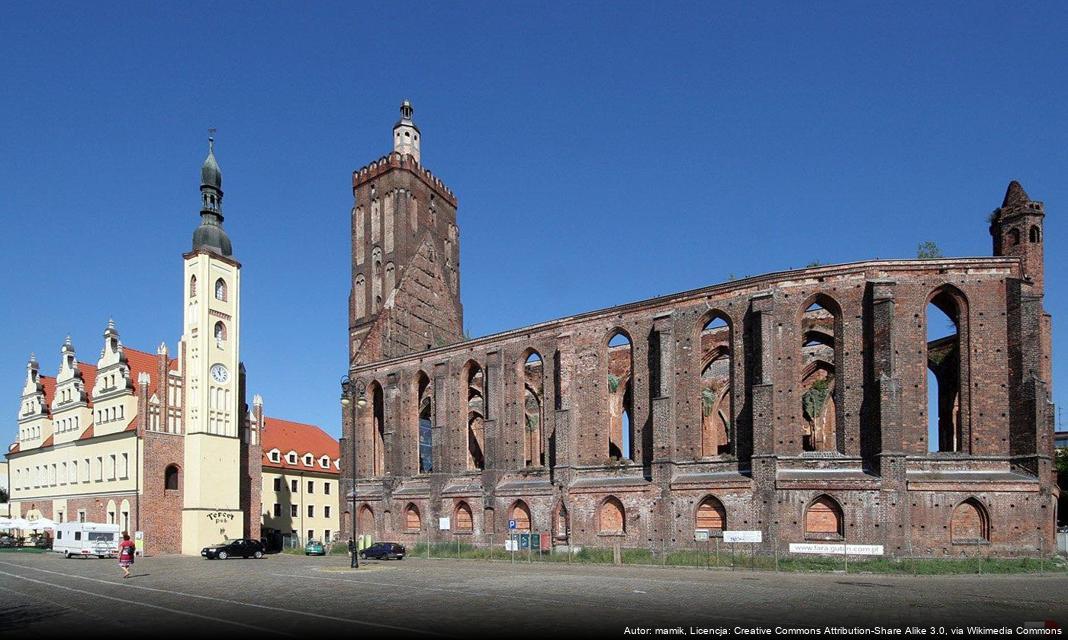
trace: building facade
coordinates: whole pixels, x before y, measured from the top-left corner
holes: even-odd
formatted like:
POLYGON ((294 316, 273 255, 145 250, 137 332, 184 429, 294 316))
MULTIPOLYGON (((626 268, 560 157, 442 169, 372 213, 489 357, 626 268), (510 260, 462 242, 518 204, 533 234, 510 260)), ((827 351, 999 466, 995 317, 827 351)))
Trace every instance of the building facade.
POLYGON ((340 489, 339 483, 340 465, 338 441, 317 426, 266 417, 262 431, 262 491, 263 501, 262 534, 272 549, 301 546, 311 540, 318 540, 325 544, 336 541, 340 535, 339 523, 340 489))
POLYGON ((194 232, 192 250, 183 256, 183 333, 173 357, 164 343, 153 354, 123 346, 115 324, 109 321, 103 335, 103 348, 95 365, 80 361, 69 337, 61 348, 58 372, 54 377, 43 375, 35 356, 28 361, 18 417, 18 438, 8 449, 12 516, 45 517, 59 522, 77 520, 120 524, 124 530, 144 532, 146 553, 198 553, 203 546, 238 537, 260 538, 260 484, 262 404, 258 399, 251 411, 246 403, 245 371, 240 361, 240 263, 233 258, 231 242, 222 226, 222 177, 209 139, 209 153, 201 169, 201 222, 194 232))
POLYGON ((561 319, 472 340, 463 340, 455 195, 421 164, 419 133, 406 102, 394 131, 394 152, 353 173, 352 285, 349 302, 349 369, 344 387, 341 465, 346 507, 357 511, 357 532, 404 541, 465 539, 476 544, 499 544, 514 529, 546 533, 554 545, 674 549, 694 546, 695 531, 760 530, 762 552, 785 551, 791 543, 845 542, 881 546, 887 555, 1024 555, 1053 550, 1057 488, 1052 464, 1051 319, 1044 309, 1043 206, 1014 181, 990 219, 992 257, 876 260, 766 274, 561 319))

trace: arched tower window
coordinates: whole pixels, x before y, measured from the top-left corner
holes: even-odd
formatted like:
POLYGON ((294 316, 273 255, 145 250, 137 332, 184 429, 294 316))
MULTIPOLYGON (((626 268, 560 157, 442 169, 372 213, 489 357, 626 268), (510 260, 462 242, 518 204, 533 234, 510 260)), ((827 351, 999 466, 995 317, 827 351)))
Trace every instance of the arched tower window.
POLYGON ((1009 246, 1014 246, 1019 244, 1021 239, 1021 235, 1018 229, 1013 228, 1009 230, 1008 234, 1007 234, 1009 246))
POLYGON ((164 478, 164 486, 165 490, 172 490, 177 491, 179 488, 179 466, 172 464, 165 467, 164 478))
POLYGON ((394 263, 390 262, 386 264, 385 271, 385 278, 384 295, 387 299, 396 286, 395 273, 395 268, 394 263))
POLYGON ((371 313, 376 313, 381 308, 382 300, 383 275, 382 272, 382 251, 380 247, 376 246, 372 249, 371 268, 371 287, 372 291, 371 308, 371 313))
POLYGON ((612 534, 621 534, 625 533, 625 510, 621 502, 616 498, 610 496, 603 501, 599 511, 599 533, 612 534))
POLYGON ((471 510, 467 503, 462 501, 457 504, 454 515, 455 519, 455 530, 461 532, 469 532, 473 531, 473 520, 471 510))
POLYGON ((726 528, 726 523, 725 510, 721 502, 716 498, 712 496, 707 496, 698 506, 695 513, 695 528, 700 529, 706 529, 711 533, 720 532, 726 528))
POLYGON ((826 495, 822 495, 809 504, 804 516, 805 536, 810 539, 840 539, 844 537, 844 521, 842 509, 834 499, 826 495))
POLYGON ((802 450, 807 451, 843 451, 842 440, 839 433, 839 419, 840 391, 836 382, 836 371, 839 354, 841 313, 837 304, 828 296, 818 295, 805 308, 800 319, 801 341, 801 370, 800 375, 802 430, 802 450))
POLYGON ((354 298, 355 314, 356 318, 363 318, 366 314, 366 284, 364 274, 358 274, 354 280, 353 294, 354 298))
POLYGON ((932 294, 926 307, 926 376, 928 427, 927 432, 928 450, 932 452, 952 452, 965 450, 962 418, 961 391, 963 387, 961 329, 963 296, 946 286, 932 294))
POLYGON ((700 334, 700 352, 702 356, 702 367, 700 393, 700 403, 702 419, 702 441, 701 454, 703 458, 729 453, 731 444, 732 412, 732 360, 731 355, 732 335, 731 328, 724 316, 717 314, 706 322, 700 334))
POLYGON ((214 326, 214 337, 217 342, 222 342, 227 339, 225 323, 221 321, 217 321, 214 326))
POLYGON ((189 286, 189 298, 195 298, 197 294, 197 279, 195 275, 192 275, 190 279, 189 286))
POLYGON ((222 278, 218 278, 215 284, 215 298, 220 301, 227 301, 227 286, 225 282, 222 278))
POLYGON ((485 390, 483 370, 476 362, 469 362, 465 369, 465 400, 467 408, 467 432, 468 446, 467 469, 485 469, 484 448, 485 390))
POLYGON ((986 542, 990 540, 989 525, 989 518, 986 510, 980 502, 974 498, 968 498, 959 504, 953 511, 951 525, 951 539, 953 544, 986 542))
POLYGON ((523 437, 525 466, 545 466, 545 456, 543 444, 543 398, 544 364, 540 355, 537 351, 531 350, 522 366, 521 377, 523 381, 524 394, 523 415, 523 437))
POLYGON ((1032 243, 1041 243, 1041 229, 1036 225, 1030 226, 1029 235, 1029 241, 1032 243))
POLYGON ((431 473, 433 469, 433 389, 429 377, 420 370, 417 380, 417 396, 418 418, 417 424, 418 434, 418 467, 419 473, 431 473))
POLYGON ((632 343, 628 335, 621 330, 616 330, 608 340, 608 373, 607 380, 609 424, 608 453, 610 458, 620 460, 634 460, 634 445, 632 375, 633 368, 632 343))

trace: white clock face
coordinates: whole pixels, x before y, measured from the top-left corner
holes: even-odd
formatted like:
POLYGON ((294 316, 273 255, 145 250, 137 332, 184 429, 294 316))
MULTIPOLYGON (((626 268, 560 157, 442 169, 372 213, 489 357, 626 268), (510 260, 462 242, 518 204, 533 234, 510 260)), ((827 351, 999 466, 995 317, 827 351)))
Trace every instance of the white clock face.
POLYGON ((211 375, 214 380, 219 383, 224 383, 228 381, 229 377, 229 373, 226 367, 221 364, 216 364, 211 367, 210 372, 211 375))

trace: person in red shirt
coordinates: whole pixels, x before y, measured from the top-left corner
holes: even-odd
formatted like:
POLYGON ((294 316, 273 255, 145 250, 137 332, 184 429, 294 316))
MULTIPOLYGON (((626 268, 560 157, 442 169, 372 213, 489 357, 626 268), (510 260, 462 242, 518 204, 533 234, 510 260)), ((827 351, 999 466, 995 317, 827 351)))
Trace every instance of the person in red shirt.
POLYGON ((128 532, 123 532, 123 541, 119 544, 118 553, 119 564, 124 573, 123 578, 126 579, 130 577, 129 567, 134 563, 135 548, 135 544, 131 541, 128 532))

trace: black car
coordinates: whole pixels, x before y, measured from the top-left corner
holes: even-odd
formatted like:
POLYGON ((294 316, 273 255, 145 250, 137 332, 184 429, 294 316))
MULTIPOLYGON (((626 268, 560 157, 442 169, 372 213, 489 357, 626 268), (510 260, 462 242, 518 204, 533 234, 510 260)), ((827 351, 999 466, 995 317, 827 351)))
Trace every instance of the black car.
POLYGON ((236 557, 260 559, 264 554, 264 549, 263 545, 260 541, 249 539, 235 539, 222 544, 204 548, 200 554, 207 559, 218 559, 223 560, 236 557))
POLYGON ((406 554, 406 550, 404 546, 398 543, 383 542, 373 544, 360 552, 361 557, 365 559, 371 558, 378 559, 403 559, 406 554))

